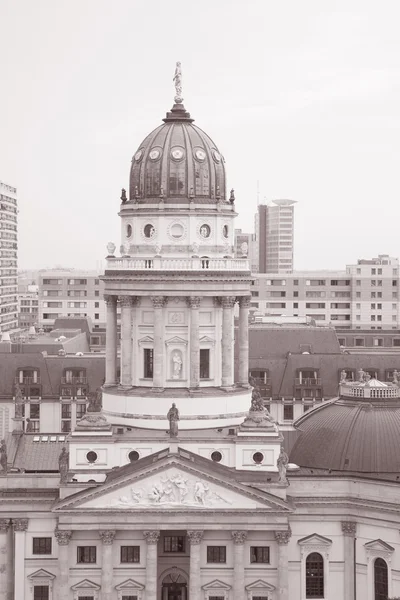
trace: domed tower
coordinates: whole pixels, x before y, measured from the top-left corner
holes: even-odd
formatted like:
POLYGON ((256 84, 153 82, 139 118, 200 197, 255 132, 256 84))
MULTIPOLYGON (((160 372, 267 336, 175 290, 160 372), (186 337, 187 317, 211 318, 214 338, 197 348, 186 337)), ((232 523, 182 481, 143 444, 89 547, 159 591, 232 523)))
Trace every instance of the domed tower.
POLYGON ((140 143, 132 159, 129 194, 122 190, 120 211, 121 223, 120 257, 114 256, 115 245, 110 243, 104 280, 107 309, 106 374, 103 398, 104 413, 112 424, 165 429, 168 425, 166 416, 173 400, 180 410, 180 429, 212 427, 240 423, 250 404, 248 380, 248 315, 251 277, 247 259, 233 259, 235 204, 233 189, 227 198, 224 157, 208 135, 196 126, 183 104, 179 69, 177 68, 175 104, 162 123, 140 143), (234 309, 236 301, 239 305, 240 370, 239 381, 235 384, 233 367, 234 309), (120 375, 117 382, 117 302, 121 308, 121 342, 120 375))

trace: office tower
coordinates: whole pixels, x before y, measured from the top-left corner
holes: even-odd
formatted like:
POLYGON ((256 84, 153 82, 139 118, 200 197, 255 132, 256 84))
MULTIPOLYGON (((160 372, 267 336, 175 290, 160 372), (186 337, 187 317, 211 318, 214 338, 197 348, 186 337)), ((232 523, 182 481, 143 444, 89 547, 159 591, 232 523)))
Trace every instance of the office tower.
POLYGON ((0 181, 0 332, 11 331, 18 328, 17 276, 17 189, 0 181))
POLYGON ((263 204, 258 206, 258 210, 255 221, 256 227, 256 234, 258 242, 258 260, 260 273, 290 273, 293 269, 294 214, 294 207, 295 201, 284 199, 278 199, 269 204, 263 204))

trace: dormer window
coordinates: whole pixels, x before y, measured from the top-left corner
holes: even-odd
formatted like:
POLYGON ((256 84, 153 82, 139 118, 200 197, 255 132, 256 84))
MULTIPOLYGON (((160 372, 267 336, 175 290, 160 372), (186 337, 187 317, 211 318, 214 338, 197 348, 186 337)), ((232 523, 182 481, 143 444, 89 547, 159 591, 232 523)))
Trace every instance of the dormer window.
POLYGON ((35 369, 21 369, 18 371, 16 383, 21 384, 29 384, 34 383, 32 384, 40 383, 40 378, 39 371, 35 369))
POLYGON ((86 384, 87 380, 86 379, 86 369, 73 368, 65 370, 64 374, 63 383, 70 384, 86 384))

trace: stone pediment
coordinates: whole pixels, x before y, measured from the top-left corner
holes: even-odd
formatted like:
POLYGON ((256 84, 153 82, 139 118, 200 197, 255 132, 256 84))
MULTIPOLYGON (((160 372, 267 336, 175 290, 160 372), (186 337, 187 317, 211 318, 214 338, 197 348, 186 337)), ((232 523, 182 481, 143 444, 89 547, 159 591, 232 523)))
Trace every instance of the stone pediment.
POLYGON ((125 470, 120 478, 114 474, 111 481, 107 481, 99 487, 75 494, 59 501, 53 510, 57 512, 86 511, 95 512, 112 511, 175 510, 247 510, 262 509, 275 512, 286 513, 290 510, 286 502, 280 498, 248 486, 232 481, 230 469, 225 477, 210 471, 186 464, 179 456, 173 455, 132 471, 128 475, 125 470))
POLYGON ((217 579, 214 580, 202 586, 203 591, 204 590, 230 590, 231 586, 217 579))
POLYGON ((332 540, 318 534, 315 533, 298 540, 298 544, 301 546, 312 546, 314 545, 330 547, 332 543, 332 540))
POLYGON ((115 586, 116 591, 127 591, 140 590, 140 591, 144 590, 144 585, 132 579, 129 579, 115 586))
POLYGON ((248 591, 257 591, 261 590, 268 591, 273 591, 277 588, 271 584, 261 579, 259 579, 254 582, 250 584, 249 584, 244 588, 248 591))
POLYGON ((139 346, 143 345, 144 344, 152 344, 154 340, 153 341, 153 337, 147 335, 139 339, 138 340, 137 342, 139 346))
POLYGON ((182 345, 186 346, 188 343, 188 341, 178 336, 174 336, 164 341, 166 346, 175 345, 182 345))
POLYGON ((394 552, 394 548, 382 540, 381 539, 377 539, 370 542, 365 543, 364 546, 367 550, 371 551, 386 552, 394 552))

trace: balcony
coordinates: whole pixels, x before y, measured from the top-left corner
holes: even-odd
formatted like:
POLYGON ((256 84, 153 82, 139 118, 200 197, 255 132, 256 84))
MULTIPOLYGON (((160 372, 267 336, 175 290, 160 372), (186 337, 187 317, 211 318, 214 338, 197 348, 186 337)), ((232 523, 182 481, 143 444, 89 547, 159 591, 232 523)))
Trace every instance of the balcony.
POLYGON ((249 271, 249 261, 246 259, 236 259, 196 258, 184 258, 180 259, 164 258, 159 257, 138 259, 136 258, 123 257, 119 258, 108 258, 107 263, 106 270, 120 270, 143 271, 153 270, 174 271, 199 271, 208 269, 214 271, 249 271))
POLYGON ((61 383, 67 385, 79 385, 86 384, 87 382, 87 378, 85 377, 62 377, 61 379, 61 383))
POLYGON ((15 377, 15 381, 14 379, 15 384, 24 385, 36 384, 40 384, 41 383, 41 379, 39 374, 36 375, 38 376, 20 377, 15 377))
POLYGON ((321 384, 321 378, 296 378, 295 382, 296 386, 320 386, 321 384))

